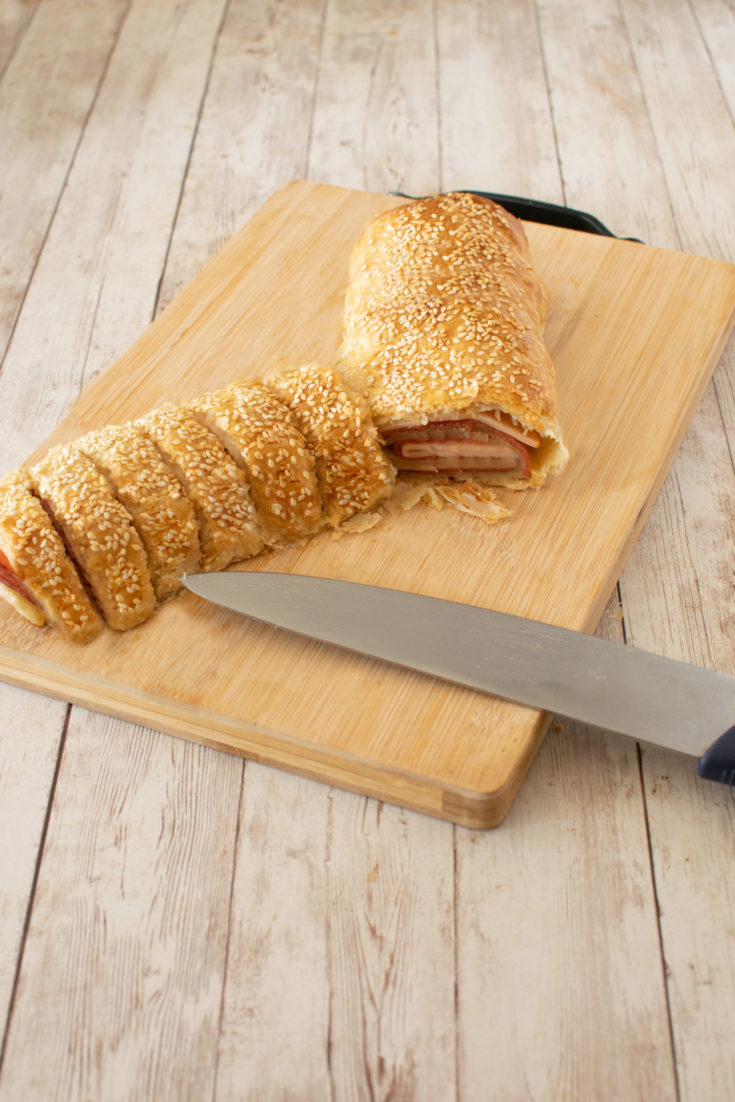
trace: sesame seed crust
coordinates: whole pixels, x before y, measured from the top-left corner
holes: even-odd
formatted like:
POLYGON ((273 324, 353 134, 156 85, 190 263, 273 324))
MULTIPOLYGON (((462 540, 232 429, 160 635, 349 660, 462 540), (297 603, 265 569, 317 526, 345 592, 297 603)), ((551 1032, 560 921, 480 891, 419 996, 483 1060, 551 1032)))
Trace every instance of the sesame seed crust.
MULTIPOLYGON (((180 575, 194 569, 215 570, 353 518, 358 524, 393 492, 396 473, 381 445, 380 430, 399 423, 418 424, 497 409, 543 438, 533 451, 530 479, 495 471, 486 480, 516 488, 538 485, 568 457, 558 422, 555 370, 543 340, 547 293, 533 268, 523 225, 495 203, 472 195, 455 193, 407 204, 375 219, 359 238, 351 255, 340 358, 335 368, 312 364, 265 381, 246 380, 178 406, 167 405, 136 421, 90 433, 71 444, 51 449, 43 461, 0 480, 0 542, 8 599, 29 620, 54 624, 68 637, 86 642, 107 625, 122 631, 150 617, 158 601, 180 588, 180 575)), ((438 487, 443 497, 488 519, 491 502, 482 487, 438 487)))
POLYGON ((261 381, 236 382, 224 389, 204 396, 193 405, 196 412, 240 464, 248 479, 259 530, 267 547, 280 546, 299 538, 313 534, 323 526, 322 505, 313 457, 287 406, 261 381))
POLYGON ((396 471, 384 455, 366 403, 359 395, 351 393, 334 370, 318 365, 307 365, 297 370, 283 373, 270 381, 270 385, 281 400, 287 404, 293 418, 314 456, 326 521, 334 527, 347 518, 375 507, 390 494, 396 471))
POLYGON ((534 270, 523 225, 499 205, 487 199, 465 193, 452 193, 406 204, 376 217, 357 240, 351 255, 343 325, 343 338, 337 369, 351 387, 365 394, 379 430, 399 420, 422 424, 450 413, 501 410, 543 436, 543 444, 534 456, 530 482, 536 486, 567 460, 558 419, 555 369, 543 340, 547 294, 534 270))
POLYGON ((183 486, 197 516, 201 554, 200 568, 204 570, 220 570, 235 561, 251 557, 263 550, 263 541, 256 525, 254 508, 247 478, 216 436, 201 420, 190 405, 180 406, 164 406, 136 422, 136 427, 153 441, 178 480, 183 486))
POLYGON ((147 553, 152 584, 158 601, 164 599, 181 589, 181 575, 197 569, 201 557, 196 513, 181 484, 165 461, 152 439, 144 434, 133 422, 88 433, 77 442, 78 446, 97 466, 112 485, 118 499, 129 512, 147 553))
POLYGON ((0 548, 10 563, 13 571, 39 605, 48 623, 54 625, 67 638, 80 643, 89 642, 102 631, 103 621, 87 593, 57 531, 42 504, 32 492, 32 481, 26 470, 20 469, 5 476, 0 483, 0 548))
POLYGON ((110 484, 87 456, 73 443, 51 449, 42 460, 30 469, 34 490, 51 513, 68 549, 109 626, 117 630, 125 630, 136 625, 149 617, 156 603, 148 569, 146 552, 128 512, 115 496, 110 484))

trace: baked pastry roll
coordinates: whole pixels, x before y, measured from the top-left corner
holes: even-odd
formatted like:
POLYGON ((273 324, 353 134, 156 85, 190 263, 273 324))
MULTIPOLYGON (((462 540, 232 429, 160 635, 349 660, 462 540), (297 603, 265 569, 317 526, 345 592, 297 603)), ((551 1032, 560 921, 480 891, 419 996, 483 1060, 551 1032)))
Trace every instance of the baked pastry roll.
POLYGON ((113 629, 125 630, 137 625, 149 617, 156 603, 148 569, 146 553, 129 513, 117 499, 109 483, 91 460, 72 443, 52 448, 29 472, 34 492, 52 517, 77 568, 80 578, 88 588, 108 625, 113 629))
POLYGON ((197 400, 192 407, 242 468, 249 484, 258 530, 264 544, 270 547, 280 546, 316 532, 323 524, 321 502, 313 458, 303 436, 292 420, 288 408, 261 381, 249 381, 235 384, 197 400))
POLYGON ((248 479, 217 437, 200 419, 191 406, 166 406, 152 412, 135 423, 137 427, 153 440, 183 488, 196 513, 201 554, 200 568, 207 571, 221 570, 233 562, 259 553, 263 548, 263 540, 258 529, 248 479))
POLYGON ((0 595, 30 622, 38 626, 50 623, 71 640, 84 643, 91 641, 103 629, 103 621, 82 583, 62 540, 47 511, 32 491, 32 483, 27 471, 14 471, 0 480, 0 595))
POLYGON ((269 382, 271 387, 288 407, 314 458, 326 524, 333 527, 352 517, 374 508, 390 494, 395 476, 394 468, 385 456, 366 404, 359 396, 350 393, 339 376, 333 369, 319 365, 309 365, 295 370, 283 372, 269 382))
POLYGON ((558 419, 555 370, 543 340, 547 292, 533 268, 523 224, 494 202, 471 194, 453 193, 413 202, 378 216, 362 233, 351 254, 338 370, 348 383, 365 395, 380 433, 398 470, 414 474, 459 478, 519 489, 543 484, 548 475, 561 469, 569 458, 558 419))
POLYGON ((153 441, 136 424, 126 423, 87 434, 77 442, 79 448, 92 459, 111 484, 118 499, 127 509, 146 550, 151 580, 157 599, 162 600, 180 590, 182 574, 196 570, 200 560, 199 529, 195 511, 180 482, 173 473, 153 441))
POLYGON ((33 624, 54 623, 70 637, 87 641, 106 624, 122 631, 150 617, 158 602, 181 588, 181 576, 192 570, 218 570, 275 546, 281 546, 362 514, 367 527, 379 515, 373 510, 389 494, 394 476, 362 400, 350 394, 333 370, 313 365, 272 380, 239 382, 181 405, 164 406, 134 421, 93 431, 62 447, 53 448, 28 471, 16 471, 0 482, 0 594, 33 624))

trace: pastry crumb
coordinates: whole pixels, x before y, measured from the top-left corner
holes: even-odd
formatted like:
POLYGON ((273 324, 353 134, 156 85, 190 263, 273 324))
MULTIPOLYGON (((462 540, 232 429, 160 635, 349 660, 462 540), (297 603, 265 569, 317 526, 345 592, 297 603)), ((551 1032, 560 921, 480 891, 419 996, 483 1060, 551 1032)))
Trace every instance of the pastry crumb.
POLYGON ((493 524, 511 515, 511 511, 499 501, 493 489, 489 486, 469 480, 461 483, 449 484, 440 484, 432 487, 433 493, 447 503, 460 511, 484 520, 488 524, 493 524))
POLYGON ((362 533, 376 526, 381 520, 383 515, 382 510, 378 510, 365 514, 359 514, 347 518, 331 531, 331 535, 333 539, 340 539, 345 534, 357 534, 362 533))

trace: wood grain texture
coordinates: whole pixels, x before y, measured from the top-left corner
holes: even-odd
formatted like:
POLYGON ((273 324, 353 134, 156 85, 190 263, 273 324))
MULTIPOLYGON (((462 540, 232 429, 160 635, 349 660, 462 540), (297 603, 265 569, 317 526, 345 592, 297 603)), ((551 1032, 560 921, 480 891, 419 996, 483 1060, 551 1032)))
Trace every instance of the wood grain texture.
MULTIPOLYGON (((659 981, 652 966, 659 956, 659 937, 643 805, 644 798, 635 742, 567 721, 554 723, 501 832, 456 832, 456 898, 458 1013, 458 1094, 463 1099, 576 1098, 625 1101, 633 1096, 675 1100, 676 1082, 671 1065, 668 1012, 662 969, 659 981), (514 936, 518 950, 509 956, 504 948, 514 936), (533 994, 540 989, 548 993, 542 1005, 533 994)), ((597 633, 621 641, 623 634, 622 611, 614 594, 605 611, 597 633)))
POLYGON ((127 6, 123 0, 105 4, 61 2, 51 4, 2 6, 4 34, 0 42, 0 70, 4 69, 0 83, 0 138, 5 166, 0 201, 0 237, 3 249, 3 263, 0 269, 0 359, 4 354, 63 188, 72 165, 127 6), (48 41, 56 41, 58 48, 50 51, 48 41), (34 72, 34 82, 28 82, 28 71, 34 72))
POLYGON ((675 1080, 670 1064, 669 1025, 663 985, 653 982, 651 963, 659 953, 657 919, 650 891, 650 872, 639 785, 629 783, 635 772, 635 745, 570 723, 558 734, 549 735, 502 831, 493 833, 494 845, 487 845, 484 836, 458 836, 457 902, 463 934, 459 947, 460 1096, 464 1099, 591 1098, 624 1101, 633 1097, 677 1098, 675 1080), (549 760, 571 749, 583 765, 573 779, 549 760), (613 780, 608 807, 599 790, 597 778, 601 772, 613 780), (510 936, 514 925, 519 944, 511 962, 502 949, 510 936), (609 861, 606 856, 615 849, 627 854, 624 865, 609 861), (562 819, 554 814, 561 798, 567 811, 562 819), (540 988, 548 994, 542 1005, 532 994, 540 988), (524 869, 521 876, 506 875, 513 864, 524 869), (533 922, 518 924, 518 915, 532 915, 533 922))
POLYGON ((233 916, 218 1063, 218 1098, 241 1099, 245 1083, 248 1098, 293 1097, 450 1098, 454 1086, 453 913, 453 863, 451 833, 441 823, 337 791, 324 789, 298 777, 284 779, 268 769, 247 764, 246 778, 257 772, 260 780, 243 803, 237 868, 232 897, 233 916), (264 1029, 284 1054, 276 1063, 256 1041, 264 1029), (432 870, 417 890, 409 886, 416 866, 432 870), (273 802, 280 804, 290 828, 274 827, 273 802), (321 931, 316 941, 308 935, 311 929, 321 931))
MULTIPOLYGON (((664 979, 652 901, 647 840, 639 820, 645 816, 645 796, 634 746, 557 718, 501 831, 455 833, 458 1024, 457 1082, 459 1098, 553 1099, 676 1098, 664 979), (582 854, 591 832, 600 831, 590 850, 582 854), (591 807, 594 824, 581 823, 591 807), (510 834, 521 833, 517 848, 510 834)), ((652 204, 639 223, 624 190, 630 182, 656 175, 655 134, 648 125, 625 29, 613 6, 534 5, 539 15, 520 4, 463 7, 447 4, 438 45, 449 71, 441 70, 444 182, 459 187, 479 162, 487 167, 480 187, 557 201, 563 192, 569 204, 597 214, 624 234, 647 233, 674 226, 667 204, 652 204), (606 132, 615 133, 617 157, 628 135, 632 146, 612 175, 606 132), (639 165, 635 152, 642 142, 646 147, 646 168, 639 165), (616 72, 615 81, 597 79, 601 68, 616 72), (561 178, 551 175, 551 161, 560 160, 561 178), (609 27, 601 41, 595 32, 600 23, 609 27)), ((619 640, 624 613, 614 593, 596 633, 619 640)))
POLYGON ((623 0, 622 9, 632 44, 649 115, 656 132, 667 134, 659 153, 669 193, 674 197, 673 210, 682 247, 696 250, 704 255, 732 257, 735 246, 735 231, 728 221, 713 216, 722 166, 735 164, 735 132, 732 125, 732 115, 692 10, 686 0, 673 0, 673 4, 660 0, 643 3, 638 0, 623 0))
POLYGON ((225 8, 212 59, 211 68, 171 244, 169 258, 161 284, 158 306, 162 310, 198 273, 204 265, 276 189, 307 175, 314 99, 319 66, 325 0, 302 0, 297 4, 259 0, 230 0, 225 8))
POLYGON ((732 43, 735 38, 735 12, 728 0, 695 0, 692 9, 699 33, 702 37, 715 77, 729 106, 732 115, 735 111, 735 66, 732 53, 732 43))
MULTIPOLYGON (((112 291, 110 316, 140 331, 152 317, 161 265, 166 252, 217 25, 217 14, 211 5, 168 4, 134 6, 106 74, 46 241, 47 259, 35 269, 32 295, 24 302, 34 320, 18 332, 0 380, 5 411, 13 409, 18 431, 4 433, 0 447, 4 465, 14 461, 44 434, 44 416, 57 422, 81 387, 85 369, 108 364, 120 350, 120 332, 99 312, 100 283, 112 291), (146 235, 121 230, 126 221, 140 222, 130 206, 136 193, 147 205, 146 235), (61 385, 60 361, 47 351, 51 336, 57 337, 59 355, 68 339, 68 385, 61 385), (138 273, 126 288, 114 291, 120 272, 138 273), (80 263, 66 265, 61 309, 59 271, 73 255, 80 263), (162 135, 162 118, 177 119, 178 127, 162 135), (39 391, 28 384, 31 363, 39 391), (171 115, 164 105, 169 97, 176 104, 171 115), (108 237, 121 228, 114 249, 108 237), (89 205, 96 188, 100 203, 89 205), (42 400, 44 413, 39 417, 37 399, 42 400), (54 332, 59 317, 65 322, 54 332)), ((13 829, 2 833, 3 893, 3 996, 17 996, 12 983, 23 945, 25 972, 54 987, 60 982, 74 1004, 87 984, 101 983, 95 951, 73 957, 78 986, 74 994, 65 984, 68 962, 52 956, 39 964, 37 954, 47 952, 43 936, 33 949, 25 938, 24 923, 29 900, 34 901, 34 873, 44 840, 44 815, 50 799, 65 707, 48 703, 38 711, 34 697, 3 686, 6 720, 0 733, 4 814, 14 813, 13 829)), ((109 1097, 120 1071, 115 1054, 120 1043, 133 1055, 148 1027, 136 1015, 140 976, 132 966, 117 981, 118 1004, 130 1003, 127 1032, 118 1030, 112 1047, 92 1070, 84 1041, 85 1021, 65 1004, 60 1013, 71 1030, 62 1039, 72 1071, 62 1071, 63 1091, 85 1090, 89 1081, 102 1082, 109 1097)), ((121 783, 139 767, 138 731, 130 725, 117 724, 110 783, 121 783)), ((85 724, 71 724, 64 744, 94 761, 108 718, 89 715, 85 724)), ((149 808, 151 850, 149 886, 154 895, 171 851, 159 829, 161 803, 153 800, 149 808)), ((95 20, 110 19, 111 4, 76 4, 75 28, 85 11, 84 54, 88 64, 99 44, 92 32, 95 20)), ((120 918, 128 957, 142 959, 157 939, 151 928, 135 931, 129 911, 120 918)), ((151 790, 165 792, 170 764, 169 748, 156 739, 146 766, 151 790)), ((62 68, 67 112, 85 89, 86 66, 74 74, 63 53, 53 72, 62 68)), ((184 972, 168 976, 168 1006, 192 1001, 184 972)), ((52 843, 43 872, 38 871, 41 895, 55 880, 59 850, 52 843)), ((35 1070, 15 1067, 9 1095, 31 1092, 35 1070)), ((37 51, 53 59, 51 13, 57 5, 43 5, 46 20, 37 51)), ((37 143, 48 160, 49 134, 25 133, 25 164, 37 143)), ((119 887, 113 869, 103 869, 96 882, 102 895, 119 887)), ((131 864, 141 897, 148 891, 141 861, 131 864)), ((73 861, 59 874, 72 883, 86 874, 73 861)), ((207 925, 197 893, 192 891, 195 920, 207 925)), ((110 1037, 111 1017, 98 1019, 101 1038, 110 1037)), ((15 217, 28 230, 30 213, 19 206, 15 217)), ((121 797, 121 832, 128 828, 126 800, 121 797)), ((6 1036, 6 1068, 13 1063, 13 1045, 6 1036)), ((207 754, 197 769, 206 787, 207 754)), ((27 1044, 20 1024, 20 1065, 27 1044)), ((94 823, 84 825, 83 837, 94 837, 94 823)), ((64 128, 57 132, 61 151, 68 136, 64 128)), ((22 257, 5 252, 3 259, 20 263, 22 257)), ((52 1079, 43 1088, 49 1097, 56 1088, 52 1079)), ((140 1073, 140 1095, 146 1094, 145 1076, 140 1073)), ((230 761, 239 781, 241 763, 230 761)), ((150 1038, 159 1055, 167 1048, 150 1038)), ((86 812, 93 818, 99 812, 86 804, 86 812)), ((175 1078, 175 1097, 184 1097, 175 1078)), ((22 66, 26 84, 32 69, 22 66)), ((215 915, 219 910, 215 888, 213 896, 215 915)), ((162 1085, 150 1076, 160 1097, 162 1085)))
POLYGON ((418 195, 434 192, 439 174, 439 154, 436 121, 437 104, 433 8, 430 0, 404 0, 397 9, 378 0, 370 0, 362 6, 357 20, 350 0, 332 0, 326 8, 320 66, 310 137, 309 178, 341 186, 380 192, 402 191, 418 195))
POLYGON ((14 1004, 0 1086, 0 1098, 155 1098, 198 1099, 211 1094, 215 1070, 211 1057, 218 1033, 236 819, 241 770, 238 761, 186 742, 169 743, 164 754, 155 733, 141 729, 133 734, 134 753, 123 751, 127 769, 118 769, 119 723, 75 709, 65 747, 24 956, 24 966, 14 1004), (44 1060, 29 1064, 25 1054, 43 1037, 44 1060), (176 876, 161 876, 166 868, 176 868, 176 876))
POLYGON ((554 123, 546 86, 545 65, 535 6, 532 1, 510 4, 478 4, 470 0, 437 0, 436 17, 442 190, 469 188, 558 202, 563 196, 554 136, 554 123), (519 76, 523 94, 518 96, 519 76))
POLYGON ((553 117, 565 199, 571 206, 593 211, 616 235, 637 237, 651 244, 671 247, 670 230, 672 218, 668 204, 660 200, 664 176, 653 127, 638 74, 627 28, 619 5, 608 0, 562 3, 539 0, 538 15, 548 80, 553 92, 553 117), (601 151, 597 156, 590 156, 590 149, 601 151), (610 174, 609 165, 616 164, 616 171, 610 174))
POLYGON ((731 872, 734 859, 735 794, 732 790, 699 780, 680 758, 646 747, 643 760, 661 931, 667 971, 674 1047, 681 1098, 689 1100, 735 1094, 735 1065, 729 1028, 735 997, 735 932, 732 921, 735 910, 735 889, 731 872))
MULTIPOLYGON (((645 748, 640 757, 600 733, 554 725, 504 826, 497 832, 468 831, 254 763, 142 733, 133 725, 86 713, 71 723, 59 761, 65 707, 19 689, 0 686, 0 1000, 10 1008, 0 1099, 259 1098, 253 1083, 266 1083, 271 1098, 298 1097, 302 1081, 320 1098, 728 1098, 734 1093, 735 1054, 727 1032, 735 1006, 732 880, 734 820, 723 789, 697 782, 683 759, 645 748), (66 1020, 58 1037, 34 1029, 35 1014, 66 1020), (212 1027, 213 983, 223 992, 220 1027, 212 1027), (452 922, 447 919, 447 866, 453 852, 452 922), (169 923, 143 920, 167 899, 169 923), (71 956, 49 950, 57 925, 71 956), (172 1028, 191 1040, 191 1065, 172 1028), (101 780, 115 807, 89 790, 101 780), (70 928, 93 934, 85 950, 70 928), (112 815, 115 844, 98 817, 112 815), (403 937, 395 919, 399 911, 411 933, 403 937)), ((97 163, 81 173, 72 161, 65 192, 56 173, 60 207, 75 190, 74 218, 52 220, 46 245, 54 256, 70 258, 86 187, 106 196, 111 212, 122 199, 127 221, 145 221, 147 203, 160 200, 154 171, 127 176, 134 120, 154 98, 157 123, 144 127, 149 149, 178 168, 164 174, 182 202, 164 201, 170 244, 153 234, 147 251, 111 217, 82 235, 89 258, 101 254, 93 275, 39 262, 0 385, 0 469, 35 447, 75 402, 92 333, 91 367, 104 367, 195 274, 267 195, 293 177, 342 185, 429 191, 468 184, 556 200, 594 212, 621 234, 637 234, 652 244, 733 260, 730 185, 735 41, 732 6, 727 0, 371 4, 363 12, 332 0, 230 0, 221 7, 197 5, 202 34, 189 36, 199 56, 183 93, 173 78, 139 87, 134 69, 151 74, 150 42, 120 34, 108 65, 114 70, 119 49, 130 73, 116 85, 131 94, 115 113, 100 86, 76 155, 96 132, 97 163), (94 320, 94 302, 110 261, 122 292, 120 319, 110 306, 94 320), (187 150, 180 142, 181 104, 196 105, 187 150), (62 319, 58 350, 48 343, 48 326, 62 319)), ((600 632, 732 669, 733 344, 725 350, 620 582, 624 608, 612 600, 600 632)), ((100 39, 72 42, 71 19, 107 19, 114 0, 0 0, 0 130, 35 106, 72 124, 100 39), (38 73, 55 74, 55 103, 41 88, 38 73), (14 94, 3 98, 2 72, 14 73, 14 94)), ((28 196, 53 197, 53 180, 73 131, 33 124, 12 147, 21 161, 39 166, 28 196)), ((3 268, 19 264, 39 236, 19 191, 13 215, 25 227, 0 226, 3 268)), ((171 44, 171 22, 186 8, 167 0, 128 4, 128 19, 171 44)), ((0 157, 0 189, 8 188, 13 161, 0 157)), ((19 267, 10 281, 26 297, 19 267)))
MULTIPOLYGON (((729 897, 733 852, 729 819, 732 801, 728 794, 696 781, 679 761, 646 748, 642 760, 663 945, 668 977, 673 1041, 681 1098, 692 1101, 709 1092, 731 1094, 735 1068, 734 1056, 721 1033, 722 1013, 730 1013, 735 995, 729 897), (691 938, 677 920, 684 899, 708 902, 701 927, 695 918, 691 938), (718 969, 710 974, 712 934, 718 929, 718 969), (707 828, 698 826, 706 805, 707 828)), ((672 471, 621 582, 629 633, 634 642, 727 670, 733 670, 732 632, 735 613, 733 533, 732 450, 735 420, 731 397, 735 363, 735 348, 730 341, 679 452, 672 471)), ((716 181, 724 165, 735 163, 730 104, 725 103, 726 71, 712 65, 712 41, 701 35, 710 18, 719 20, 719 50, 727 40, 727 24, 718 5, 705 2, 695 5, 623 4, 643 89, 656 133, 668 135, 661 154, 671 209, 676 222, 676 242, 712 255, 733 257, 733 227, 717 213, 716 181), (679 66, 686 74, 685 87, 674 74, 679 66), (722 139, 712 138, 722 124, 722 139), (695 131, 703 136, 692 143, 695 131)))
POLYGON ((26 0, 5 0, 0 7, 0 81, 5 70, 12 59, 36 13, 38 3, 30 3, 26 0))
MULTIPOLYGON (((433 821, 249 762, 245 770, 236 886, 233 892, 230 947, 217 1080, 217 1097, 240 1099, 251 1083, 250 1096, 364 1098, 452 1098, 454 1011, 450 988, 453 974, 453 932, 445 898, 438 912, 432 902, 447 890, 446 874, 452 863, 452 830, 433 821), (431 890, 410 888, 418 869, 426 869, 431 890), (268 1035, 283 1057, 273 1060, 271 1046, 257 1039, 268 1035)), ((314 181, 361 182, 366 172, 400 173, 407 162, 397 157, 379 166, 367 157, 366 144, 380 142, 380 134, 371 135, 371 111, 363 96, 376 50, 416 56, 426 49, 422 43, 412 44, 401 30, 404 17, 414 38, 433 33, 429 22, 417 23, 409 6, 383 12, 381 40, 375 10, 372 14, 372 50, 362 48, 366 36, 348 33, 355 21, 330 12, 330 36, 318 61, 319 86, 329 90, 318 105, 339 96, 341 111, 334 116, 343 137, 338 143, 318 112, 309 140, 309 174, 314 181)), ((432 71, 412 66, 412 96, 391 95, 389 141, 410 126, 422 128, 427 144, 436 141, 432 71), (411 102, 426 92, 426 109, 408 120, 411 102)), ((299 98, 291 118, 281 115, 272 141, 271 179, 288 151, 298 152, 307 129, 299 98)), ((436 189, 439 181, 422 176, 433 160, 421 154, 422 185, 436 189)), ((225 111, 202 122, 221 126, 225 111)), ((281 73, 279 88, 289 87, 290 72, 281 73)), ((375 97, 388 93, 385 83, 375 89, 375 97)))
MULTIPOLYGON (((253 560, 252 567, 341 576, 477 603, 582 629, 593 627, 659 488, 733 319, 735 268, 727 264, 534 225, 529 228, 534 258, 551 294, 547 338, 557 366, 562 414, 573 460, 567 473, 537 495, 508 495, 515 507, 512 523, 487 530, 466 518, 424 511, 390 519, 365 540, 317 537, 305 545, 253 560), (432 571, 430 562, 457 562, 454 573, 432 571), (460 563, 493 562, 493 570, 483 574, 460 563), (662 401, 658 378, 666 370, 671 387, 662 401), (427 553, 406 557, 407 542, 427 553)), ((372 662, 232 618, 185 595, 143 627, 121 637, 108 634, 81 650, 48 633, 9 622, 1 669, 10 680, 57 693, 62 682, 75 700, 175 733, 190 735, 471 825, 490 825, 502 818, 540 741, 545 722, 540 714, 372 662), (161 631, 202 648, 211 658, 192 671, 184 659, 186 648, 165 652, 161 631), (358 692, 372 702, 370 718, 355 716, 351 701, 358 692), (301 668, 309 688, 296 696, 290 688, 294 668, 301 668), (227 676, 224 655, 238 666, 227 676), (395 728, 413 733, 396 741, 395 728)), ((158 403, 263 371, 276 354, 302 362, 334 358, 349 249, 366 219, 388 202, 379 196, 302 183, 278 192, 106 374, 88 387, 52 440, 65 439, 109 419, 131 417, 158 403), (296 254, 301 256, 298 281, 288 278, 296 254)))
POLYGON ((157 289, 179 197, 181 175, 185 168, 211 51, 205 35, 215 34, 221 8, 204 0, 192 0, 182 5, 171 0, 157 4, 134 3, 127 15, 66 186, 27 295, 0 378, 1 391, 8 410, 1 455, 4 469, 22 461, 31 442, 38 442, 73 404, 84 384, 121 354, 153 315, 157 289), (176 104, 163 134, 160 125, 163 102, 176 104), (66 283, 65 295, 51 293, 61 277, 66 283))
POLYGON ((47 809, 53 797, 54 780, 67 707, 3 684, 0 688, 0 708, 5 721, 0 737, 0 921, 0 1021, 4 1022, 6 1014, 12 1004, 17 966, 21 952, 42 842, 47 809))

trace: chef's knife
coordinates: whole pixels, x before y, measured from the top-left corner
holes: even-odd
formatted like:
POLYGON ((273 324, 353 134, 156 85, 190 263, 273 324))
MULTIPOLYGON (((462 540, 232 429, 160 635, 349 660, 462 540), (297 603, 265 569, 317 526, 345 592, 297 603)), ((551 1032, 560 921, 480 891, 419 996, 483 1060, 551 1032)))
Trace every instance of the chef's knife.
POLYGON ((735 786, 735 677, 617 643, 538 621, 419 594, 338 580, 264 572, 206 573, 184 577, 184 584, 199 596, 260 621, 546 711, 699 757, 699 776, 735 786))

